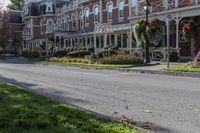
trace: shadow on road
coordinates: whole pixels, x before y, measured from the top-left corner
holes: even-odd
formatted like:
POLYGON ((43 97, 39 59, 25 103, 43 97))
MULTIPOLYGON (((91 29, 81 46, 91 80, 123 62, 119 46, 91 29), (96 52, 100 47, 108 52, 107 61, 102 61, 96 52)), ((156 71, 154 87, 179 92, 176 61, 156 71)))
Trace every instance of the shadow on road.
POLYGON ((81 99, 75 98, 68 96, 65 95, 71 95, 65 91, 66 92, 62 91, 59 91, 54 89, 48 88, 42 88, 35 84, 27 83, 18 81, 15 79, 11 79, 1 76, 0 77, 0 81, 5 82, 9 84, 14 85, 25 90, 30 91, 31 91, 40 95, 43 95, 48 97, 54 100, 62 103, 66 103, 72 105, 76 104, 74 103, 89 104, 93 104, 88 101, 85 101, 81 99))
MULTIPOLYGON (((78 102, 79 103, 83 105, 92 105, 93 103, 81 99, 70 97, 70 93, 66 92, 67 91, 62 91, 51 88, 42 88, 40 87, 36 84, 22 82, 17 80, 18 79, 11 78, 7 78, 1 75, 0 76, 0 81, 8 83, 16 86, 25 90, 31 91, 41 95, 46 96, 56 101, 63 103, 69 104, 76 107, 81 108, 97 115, 101 117, 110 119, 115 120, 120 120, 120 118, 114 118, 109 116, 103 115, 99 113, 88 110, 81 107, 76 106, 78 102)), ((121 122, 127 123, 134 126, 142 128, 154 133, 175 133, 175 131, 173 131, 170 129, 156 125, 152 123, 148 122, 144 122, 131 120, 132 121, 123 121, 121 122)), ((6 60, 6 63, 26 64, 30 64, 30 62, 15 62, 15 60, 8 62, 6 60)))

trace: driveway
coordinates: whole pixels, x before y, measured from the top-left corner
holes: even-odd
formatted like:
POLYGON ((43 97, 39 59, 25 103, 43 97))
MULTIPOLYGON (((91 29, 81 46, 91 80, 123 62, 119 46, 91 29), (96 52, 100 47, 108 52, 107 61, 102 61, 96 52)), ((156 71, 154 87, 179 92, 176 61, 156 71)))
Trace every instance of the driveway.
POLYGON ((171 76, 155 75, 148 74, 130 73, 108 70, 88 70, 75 67, 67 67, 48 65, 23 64, 19 63, 12 63, 0 62, 0 80, 8 82, 19 86, 23 88, 30 89, 40 94, 42 94, 61 102, 70 104, 114 118, 119 118, 123 115, 129 117, 133 120, 139 122, 148 122, 152 124, 152 128, 158 132, 165 133, 200 133, 200 78, 192 78, 171 76))

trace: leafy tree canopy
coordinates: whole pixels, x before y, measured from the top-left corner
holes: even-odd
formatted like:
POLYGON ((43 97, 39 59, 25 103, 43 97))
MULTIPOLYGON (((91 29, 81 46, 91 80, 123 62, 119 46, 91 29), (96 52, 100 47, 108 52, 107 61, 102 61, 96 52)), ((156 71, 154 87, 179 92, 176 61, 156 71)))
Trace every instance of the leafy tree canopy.
POLYGON ((22 0, 10 0, 11 2, 12 3, 8 5, 8 9, 9 8, 13 10, 22 10, 23 8, 24 1, 22 0))

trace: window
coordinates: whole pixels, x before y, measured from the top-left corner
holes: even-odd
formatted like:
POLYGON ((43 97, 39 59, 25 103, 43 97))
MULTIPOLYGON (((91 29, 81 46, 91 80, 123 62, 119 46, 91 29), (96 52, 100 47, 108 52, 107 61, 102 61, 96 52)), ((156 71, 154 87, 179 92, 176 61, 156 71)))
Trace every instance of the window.
POLYGON ((89 23, 89 8, 86 8, 85 13, 85 23, 89 23))
POLYGON ((66 28, 65 26, 66 30, 69 30, 69 16, 67 16, 66 19, 66 28))
POLYGON ((83 14, 81 12, 79 16, 80 20, 80 28, 84 27, 83 26, 83 14))
POLYGON ((75 28, 76 28, 76 19, 74 13, 72 16, 72 27, 75 28))
POLYGON ((61 21, 61 30, 64 30, 65 28, 65 20, 63 18, 61 21))
POLYGON ((108 10, 107 8, 108 12, 108 21, 112 21, 113 14, 112 16, 113 12, 113 4, 114 3, 110 2, 108 4, 108 10))
POLYGON ((120 0, 119 3, 119 18, 124 18, 124 4, 125 6, 124 0, 120 0))
POLYGON ((99 22, 100 18, 100 9, 99 5, 95 5, 94 12, 94 18, 95 22, 99 22))
POLYGON ((43 21, 41 21, 40 23, 41 31, 42 36, 43 35, 45 31, 44 32, 43 21))
POLYGON ((136 14, 137 4, 137 0, 131 0, 131 1, 132 14, 136 15, 134 14, 136 14))
POLYGON ((51 32, 55 30, 54 29, 53 20, 48 20, 47 23, 47 32, 51 32))
POLYGON ((53 3, 51 2, 47 2, 46 5, 46 12, 52 12, 53 10, 52 9, 53 3))
POLYGON ((48 11, 51 11, 51 7, 48 7, 48 11))

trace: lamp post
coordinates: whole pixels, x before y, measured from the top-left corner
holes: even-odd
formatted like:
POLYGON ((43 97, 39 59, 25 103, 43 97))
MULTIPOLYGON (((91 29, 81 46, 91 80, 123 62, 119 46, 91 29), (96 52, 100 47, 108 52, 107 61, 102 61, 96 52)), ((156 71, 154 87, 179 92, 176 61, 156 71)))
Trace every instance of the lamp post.
MULTIPOLYGON (((147 35, 145 35, 146 37, 145 52, 144 63, 150 63, 149 51, 149 47, 150 43, 148 38, 147 35)), ((144 8, 145 14, 145 29, 146 29, 148 25, 148 21, 149 7, 151 5, 149 1, 147 0, 145 2, 144 8)))

